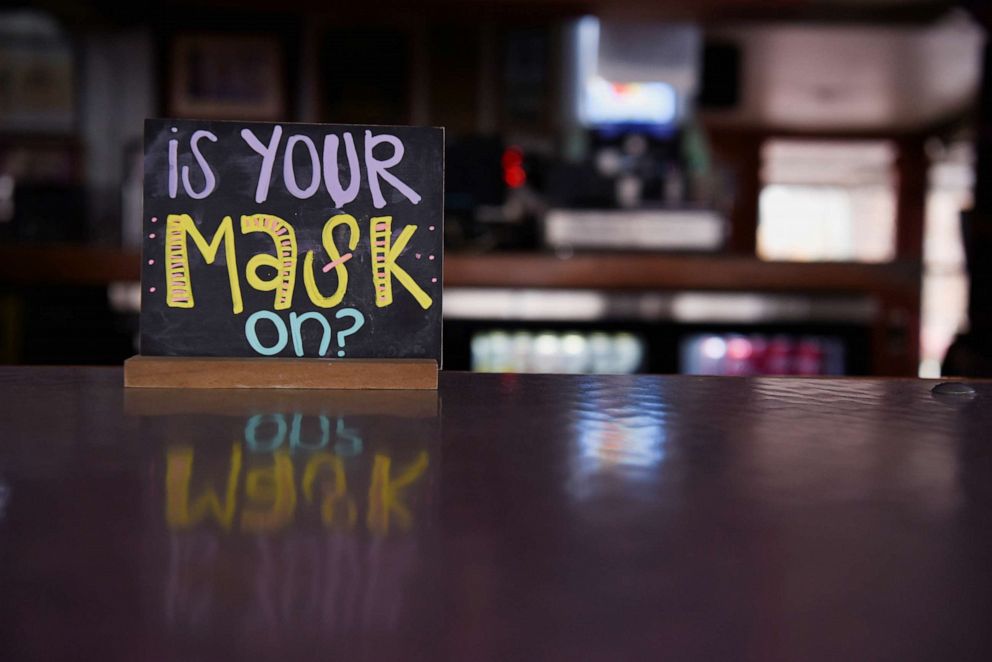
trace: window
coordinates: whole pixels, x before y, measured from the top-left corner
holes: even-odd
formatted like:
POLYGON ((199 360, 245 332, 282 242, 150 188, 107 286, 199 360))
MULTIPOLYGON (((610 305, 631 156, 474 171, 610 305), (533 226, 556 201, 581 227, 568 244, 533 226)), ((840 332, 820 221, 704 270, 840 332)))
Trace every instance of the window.
POLYGON ((759 199, 758 256, 765 260, 883 262, 894 258, 896 210, 895 146, 890 141, 819 141, 775 139, 766 142, 762 149, 762 188, 759 199))
POLYGON ((939 377, 944 356, 955 335, 967 325, 968 280, 960 224, 960 211, 971 206, 974 180, 973 155, 970 144, 960 143, 945 147, 930 145, 932 164, 929 172, 924 241, 924 264, 921 325, 921 377, 939 377))

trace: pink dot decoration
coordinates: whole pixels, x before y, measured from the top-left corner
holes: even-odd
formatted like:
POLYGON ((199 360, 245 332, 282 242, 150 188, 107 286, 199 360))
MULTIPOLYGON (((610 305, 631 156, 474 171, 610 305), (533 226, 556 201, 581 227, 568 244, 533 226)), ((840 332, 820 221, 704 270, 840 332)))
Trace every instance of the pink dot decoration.
POLYGON ((156 238, 156 234, 154 233, 150 233, 149 236, 150 239, 154 239, 156 238))
POLYGON ((158 217, 152 217, 151 220, 152 223, 156 223, 158 219, 156 218, 158 217))
POLYGON ((437 278, 435 277, 431 279, 432 284, 437 282, 437 278))
POLYGON ((150 287, 149 290, 150 293, 154 293, 156 291, 156 287, 152 286, 154 287, 150 287))
POLYGON ((148 262, 149 265, 153 265, 155 261, 154 259, 149 259, 148 262))
POLYGON ((430 231, 434 231, 436 226, 432 225, 428 227, 430 231))
POLYGON ((433 261, 435 258, 435 256, 434 255, 430 255, 428 259, 433 261))

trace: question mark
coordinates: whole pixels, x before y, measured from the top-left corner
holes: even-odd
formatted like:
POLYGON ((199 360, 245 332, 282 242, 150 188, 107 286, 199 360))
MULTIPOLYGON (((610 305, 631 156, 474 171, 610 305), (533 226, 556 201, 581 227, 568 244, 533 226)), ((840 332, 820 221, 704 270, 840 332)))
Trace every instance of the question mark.
POLYGON ((350 328, 337 332, 337 341, 340 348, 337 354, 340 357, 345 356, 344 348, 345 344, 345 338, 355 333, 364 326, 365 321, 364 314, 353 308, 347 308, 337 311, 335 316, 338 320, 344 317, 349 317, 353 319, 354 323, 350 328))

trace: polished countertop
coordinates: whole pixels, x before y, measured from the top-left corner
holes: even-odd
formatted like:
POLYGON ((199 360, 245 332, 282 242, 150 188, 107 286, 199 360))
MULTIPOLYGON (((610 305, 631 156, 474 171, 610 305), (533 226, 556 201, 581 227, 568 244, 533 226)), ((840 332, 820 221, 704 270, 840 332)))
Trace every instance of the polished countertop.
POLYGON ((766 378, 514 376, 442 373, 440 391, 199 391, 125 390, 117 368, 0 368, 0 660, 414 660, 937 660, 990 660, 992 652, 992 383, 973 383, 973 393, 934 395, 932 381, 766 378))

